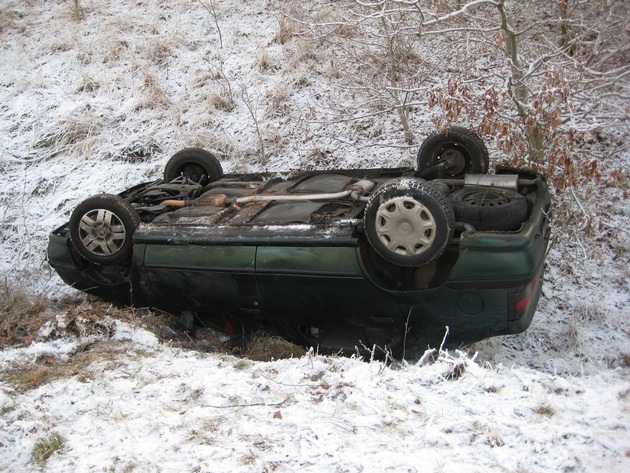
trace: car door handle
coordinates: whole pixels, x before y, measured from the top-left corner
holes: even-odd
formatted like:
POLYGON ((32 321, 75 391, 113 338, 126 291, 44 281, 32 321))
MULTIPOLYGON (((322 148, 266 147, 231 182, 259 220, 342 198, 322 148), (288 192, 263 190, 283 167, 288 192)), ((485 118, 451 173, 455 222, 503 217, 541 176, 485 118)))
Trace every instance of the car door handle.
POLYGON ((260 315, 262 311, 258 308, 250 308, 242 307, 239 309, 241 314, 251 316, 260 315))

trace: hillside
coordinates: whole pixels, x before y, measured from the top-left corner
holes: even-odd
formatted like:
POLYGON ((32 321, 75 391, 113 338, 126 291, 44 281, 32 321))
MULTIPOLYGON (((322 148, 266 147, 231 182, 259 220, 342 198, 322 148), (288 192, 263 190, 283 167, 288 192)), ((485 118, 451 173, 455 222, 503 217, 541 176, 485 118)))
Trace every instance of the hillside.
MULTIPOLYGON (((442 92, 458 80, 452 100, 468 94, 471 102, 504 83, 505 64, 481 46, 463 62, 452 43, 455 30, 414 43, 406 65, 426 76, 410 96, 409 120, 414 139, 408 140, 392 102, 371 59, 348 46, 364 45, 357 30, 356 2, 203 1, 105 2, 23 2, 8 0, 0 2, 0 162, 4 183, 0 191, 0 260, 3 343, 21 313, 34 324, 17 344, 0 350, 0 470, 29 471, 39 468, 35 457, 45 439, 61 448, 40 462, 44 471, 453 471, 587 471, 626 471, 630 466, 630 331, 627 325, 630 303, 628 174, 630 167, 627 73, 604 88, 575 83, 570 116, 557 130, 571 129, 573 160, 550 158, 549 171, 557 190, 554 238, 538 312, 527 333, 482 342, 464 352, 424 354, 424 348, 394 365, 310 354, 263 363, 181 342, 170 321, 158 324, 151 313, 115 310, 66 288, 57 276, 45 279, 40 274, 49 232, 67 220, 72 209, 87 196, 100 192, 118 192, 134 184, 159 177, 169 156, 186 146, 200 146, 218 152, 226 172, 414 165, 419 142, 449 117, 442 92), (601 112, 586 113, 593 92, 602 99, 601 112), (23 306, 11 303, 24 293, 23 306), (569 167, 581 168, 573 180, 569 167)), ((491 124, 472 111, 461 110, 456 123, 477 128, 488 142, 493 165, 518 159, 518 127, 514 126, 512 152, 498 130, 507 111, 496 106, 491 124)), ((380 42, 368 43, 374 56, 380 42)), ((424 2, 441 8, 449 2, 424 2)))

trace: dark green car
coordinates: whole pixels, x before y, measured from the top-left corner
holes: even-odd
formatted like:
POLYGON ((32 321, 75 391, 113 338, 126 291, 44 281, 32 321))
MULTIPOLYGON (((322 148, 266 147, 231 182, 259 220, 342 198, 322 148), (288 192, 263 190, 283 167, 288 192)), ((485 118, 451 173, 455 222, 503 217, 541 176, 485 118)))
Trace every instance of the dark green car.
POLYGON ((549 236, 550 197, 545 179, 539 174, 520 169, 499 169, 488 175, 488 152, 478 136, 463 128, 451 128, 448 133, 431 135, 420 148, 417 168, 332 170, 328 171, 223 175, 219 161, 209 152, 193 147, 176 153, 167 164, 162 180, 138 185, 117 195, 103 194, 90 197, 77 206, 68 223, 51 232, 48 250, 48 262, 68 285, 114 302, 161 309, 179 315, 190 328, 194 320, 215 325, 234 334, 233 328, 273 330, 302 345, 316 347, 323 352, 379 347, 397 352, 414 343, 441 345, 446 335, 446 346, 467 344, 493 336, 520 333, 529 327, 539 299, 549 236))

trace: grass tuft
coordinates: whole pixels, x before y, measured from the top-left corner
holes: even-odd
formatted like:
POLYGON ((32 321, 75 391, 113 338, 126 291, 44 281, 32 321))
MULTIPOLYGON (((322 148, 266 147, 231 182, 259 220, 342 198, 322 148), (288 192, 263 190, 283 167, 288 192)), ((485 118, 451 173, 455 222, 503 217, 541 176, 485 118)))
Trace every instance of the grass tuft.
POLYGON ((35 444, 31 456, 31 461, 40 467, 44 467, 48 460, 54 453, 59 451, 64 447, 65 441, 61 435, 57 433, 53 433, 45 438, 38 439, 35 444))
POLYGON ((65 370, 60 370, 56 367, 42 366, 37 366, 19 370, 15 370, 7 372, 2 377, 18 390, 18 391, 23 392, 33 389, 56 379, 66 376, 65 370))
POLYGON ((466 364, 465 360, 457 360, 453 365, 445 374, 445 378, 449 380, 456 380, 460 378, 464 374, 466 370, 466 364))
POLYGON ((294 344, 278 336, 261 333, 254 335, 241 354, 247 358, 256 361, 269 361, 296 357, 297 358, 302 357, 306 351, 304 348, 294 344))
POLYGON ((285 16, 281 16, 278 20, 279 26, 278 31, 274 37, 273 41, 278 44, 283 45, 289 42, 296 34, 294 21, 289 18, 285 16))
POLYGON ((556 413, 555 409, 548 404, 544 403, 546 404, 541 404, 533 409, 534 412, 540 415, 547 417, 551 417, 555 415, 556 413))
POLYGON ((221 110, 229 112, 234 110, 236 106, 235 102, 227 95, 223 93, 218 93, 213 91, 208 94, 208 101, 211 108, 214 109, 221 110))
POLYGON ((36 337, 39 329, 45 321, 46 315, 47 301, 41 296, 29 294, 23 289, 20 288, 14 289, 6 285, 0 288, 0 350, 12 346, 25 346, 31 343, 36 337))
POLYGON ((262 72, 268 71, 272 69, 272 65, 270 57, 268 51, 265 49, 259 49, 257 53, 257 63, 258 69, 262 72))

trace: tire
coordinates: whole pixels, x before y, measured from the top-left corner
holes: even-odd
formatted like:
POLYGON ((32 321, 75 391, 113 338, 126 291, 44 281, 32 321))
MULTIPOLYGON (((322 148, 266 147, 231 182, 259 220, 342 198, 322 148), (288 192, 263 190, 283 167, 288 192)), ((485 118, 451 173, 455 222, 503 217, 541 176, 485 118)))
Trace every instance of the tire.
POLYGON ((517 192, 509 189, 489 187, 467 186, 452 193, 449 197, 452 203, 457 221, 471 224, 477 231, 513 231, 518 229, 527 217, 527 200, 517 192))
POLYGON ((432 185, 421 179, 411 178, 402 178, 388 182, 374 192, 366 205, 364 216, 364 226, 369 243, 379 255, 391 263, 401 266, 420 266, 437 258, 444 250, 453 233, 455 219, 453 209, 444 195, 432 185))
POLYGON ((463 127, 451 127, 446 134, 436 133, 426 138, 419 149, 417 157, 417 170, 421 171, 429 167, 443 162, 447 159, 451 163, 450 167, 437 173, 437 178, 463 178, 465 174, 486 174, 489 168, 489 153, 482 139, 476 133, 463 127))
POLYGON ((182 175, 193 181, 204 186, 219 179, 223 176, 222 166, 216 157, 210 152, 200 148, 186 148, 174 154, 167 163, 164 170, 164 181, 169 182, 182 175))
POLYGON ((88 198, 79 204, 72 213, 69 222, 69 231, 72 244, 80 255, 90 262, 100 265, 113 265, 126 262, 131 258, 133 233, 141 221, 139 214, 129 203, 119 196, 110 194, 100 194, 88 198))

